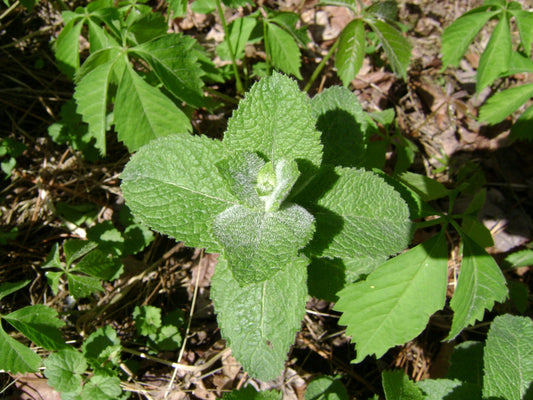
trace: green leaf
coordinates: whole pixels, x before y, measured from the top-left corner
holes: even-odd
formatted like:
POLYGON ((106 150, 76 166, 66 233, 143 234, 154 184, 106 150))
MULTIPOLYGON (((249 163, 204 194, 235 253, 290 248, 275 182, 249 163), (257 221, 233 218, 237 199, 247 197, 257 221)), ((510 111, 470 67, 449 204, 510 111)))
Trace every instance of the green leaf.
POLYGON ((86 255, 97 247, 96 243, 91 241, 78 239, 70 239, 64 242, 63 248, 65 253, 65 262, 68 269, 77 260, 86 255))
POLYGON ((224 248, 224 253, 234 278, 242 285, 263 282, 282 269, 296 257, 298 250, 306 245, 314 233, 314 219, 305 209, 297 205, 291 204, 273 212, 252 210, 240 205, 229 208, 216 217, 213 227, 213 231, 219 242, 224 248))
POLYGON ((416 193, 422 200, 427 202, 448 196, 450 191, 441 183, 425 175, 408 172, 404 172, 396 176, 398 180, 416 193))
POLYGON ((115 228, 112 221, 104 221, 104 222, 95 224, 87 230, 87 238, 92 241, 98 244, 98 252, 106 253, 102 256, 107 257, 106 255, 121 256, 124 245, 124 238, 122 232, 115 228))
MULTIPOLYGON (((129 28, 130 38, 133 33, 135 44, 141 44, 165 35, 168 29, 168 25, 161 13, 151 12, 147 12, 145 13, 130 13, 127 17, 130 22, 129 28)), ((147 9, 151 11, 150 7, 147 9)))
POLYGON ((118 66, 123 62, 119 52, 114 57, 104 64, 99 65, 91 71, 83 75, 76 87, 74 97, 78 106, 77 110, 82 116, 83 121, 89 124, 89 134, 96 139, 95 145, 103 156, 106 153, 107 109, 109 85, 118 66))
POLYGON ((526 57, 515 51, 513 51, 510 59, 508 72, 503 75, 510 76, 515 74, 526 73, 533 73, 533 62, 530 58, 526 57))
POLYGON ((167 34, 136 47, 130 49, 129 52, 137 55, 146 61, 151 67, 159 79, 168 90, 177 98, 194 107, 201 107, 205 105, 205 101, 202 92, 203 82, 201 79, 202 71, 198 62, 195 52, 191 51, 196 42, 190 37, 179 34, 167 34))
POLYGON ((56 42, 56 49, 55 54, 58 67, 67 77, 72 78, 78 70, 80 66, 79 51, 79 40, 84 20, 77 17, 69 21, 58 36, 56 42))
POLYGON ((313 258, 308 267, 308 287, 309 295, 332 302, 336 302, 338 299, 337 292, 344 288, 346 283, 350 283, 357 279, 352 276, 346 276, 346 266, 341 259, 319 258, 313 258))
POLYGON ((445 29, 442 35, 442 59, 443 67, 452 66, 457 67, 461 59, 466 52, 470 44, 486 22, 501 12, 500 10, 490 12, 486 12, 488 7, 484 6, 473 9, 469 12, 464 14, 445 29))
POLYGON ((308 260, 304 258, 296 258, 268 280, 243 287, 235 280, 225 260, 220 256, 212 281, 211 296, 214 302, 218 322, 221 328, 222 336, 226 338, 234 356, 243 366, 251 377, 265 381, 275 379, 282 373, 287 354, 294 340, 304 314, 307 295, 305 280, 308 260))
POLYGON ((454 314, 451 330, 449 334, 445 340, 450 340, 454 338, 467 326, 473 324, 478 320, 482 319, 486 308, 490 310, 495 302, 501 302, 507 297, 507 290, 504 277, 494 259, 481 247, 466 235, 462 235, 463 245, 463 258, 460 272, 456 288, 450 304, 454 314))
POLYGON ((229 26, 229 40, 227 39, 219 45, 217 46, 216 51, 219 56, 222 60, 231 60, 231 55, 228 46, 228 40, 231 45, 234 52, 234 56, 238 60, 243 58, 245 54, 245 48, 250 38, 250 36, 257 24, 257 19, 249 16, 247 17, 236 18, 229 26))
POLYGON ((383 371, 382 376, 382 384, 386 400, 424 400, 425 398, 420 390, 414 382, 410 380, 408 376, 402 370, 398 370, 394 371, 383 371))
POLYGON ((506 72, 509 68, 512 51, 512 44, 508 18, 504 13, 494 30, 486 47, 480 58, 476 79, 476 90, 478 94, 483 89, 492 84, 498 77, 506 72))
POLYGON ((46 368, 44 372, 45 375, 48 379, 48 384, 56 390, 60 392, 71 392, 80 393, 82 388, 82 374, 84 373, 88 366, 82 354, 73 349, 66 349, 59 352, 50 354, 44 362, 46 368))
POLYGON ((123 141, 130 151, 135 151, 141 146, 158 137, 179 133, 189 133, 192 129, 189 120, 185 114, 167 97, 159 90, 146 82, 134 71, 129 63, 125 70, 117 91, 114 112, 115 125, 119 140, 123 141))
POLYGON ((104 291, 101 285, 101 280, 98 278, 72 274, 72 273, 67 274, 68 285, 69 291, 72 296, 77 299, 88 297, 92 294, 95 293, 104 291))
POLYGON ((334 258, 339 256, 352 268, 357 269, 371 265, 375 267, 385 261, 387 257, 405 249, 410 242, 412 225, 409 219, 409 211, 405 202, 397 192, 380 177, 368 171, 337 167, 335 170, 325 170, 298 195, 301 204, 307 207, 316 219, 316 233, 313 240, 307 248, 312 255, 334 258))
POLYGON ((119 47, 119 43, 103 28, 98 24, 93 21, 93 19, 90 19, 87 21, 89 34, 90 54, 98 51, 104 49, 111 47, 119 47))
POLYGON ((63 271, 48 271, 45 273, 46 279, 47 277, 47 282, 51 289, 53 294, 57 296, 59 289, 59 285, 60 279, 63 275, 63 271))
POLYGON ((182 17, 186 15, 188 2, 187 0, 167 0, 168 7, 171 12, 172 10, 172 17, 175 18, 182 17))
POLYGON ((479 395, 476 397, 481 397, 481 392, 483 380, 483 352, 484 345, 482 342, 472 341, 466 341, 455 346, 454 350, 451 356, 449 372, 447 377, 450 379, 454 379, 472 384, 473 385, 478 388, 479 395))
POLYGON ((120 354, 121 348, 120 341, 115 330, 111 326, 107 325, 92 333, 84 340, 81 349, 84 356, 92 366, 98 366, 109 361, 116 365, 120 364, 120 354))
MULTIPOLYGON (((293 160, 305 160, 318 169, 322 159, 322 146, 320 140, 320 134, 315 128, 315 120, 307 96, 300 91, 295 81, 281 74, 275 73, 272 76, 265 78, 254 84, 228 122, 228 127, 224 137, 223 142, 229 154, 240 151, 257 152, 275 165, 279 159, 293 160)), ((305 176, 305 171, 300 170, 301 174, 305 176)))
POLYGON ((508 400, 518 400, 531 398, 531 391, 533 379, 533 323, 530 317, 522 317, 506 314, 495 318, 488 333, 485 349, 484 360, 484 377, 483 394, 484 398, 504 398, 508 400))
POLYGON ((423 391, 426 395, 423 400, 481 400, 481 392, 478 387, 468 383, 462 382, 458 380, 440 379, 427 379, 416 383, 417 387, 423 391))
POLYGON ((95 375, 84 385, 82 393, 83 398, 94 400, 114 400, 119 398, 122 393, 121 383, 119 378, 115 376, 105 376, 95 375))
POLYGON ((317 120, 316 127, 322 134, 321 138, 324 146, 323 153, 323 162, 331 165, 349 167, 363 167, 365 160, 365 154, 368 140, 367 133, 368 124, 366 116, 356 95, 346 88, 338 86, 334 86, 326 89, 312 99, 313 114, 317 120))
POLYGON ((237 203, 234 197, 226 188, 225 182, 219 174, 215 164, 224 158, 222 143, 207 138, 184 135, 172 135, 152 142, 140 149, 132 158, 122 173, 122 190, 128 206, 141 222, 161 232, 180 240, 184 240, 188 246, 206 247, 212 251, 221 251, 220 246, 209 228, 216 215, 237 203))
POLYGON ((161 309, 157 307, 151 306, 136 306, 134 310, 133 315, 138 333, 144 336, 152 335, 157 333, 161 327, 161 309))
POLYGON ((394 21, 398 19, 398 3, 394 0, 386 0, 384 1, 377 1, 368 6, 365 11, 369 13, 373 14, 384 20, 394 21))
POLYGON ((34 305, 22 308, 2 317, 5 320, 34 343, 49 350, 58 350, 67 347, 58 328, 66 324, 57 318, 58 313, 53 309, 44 305, 34 305))
POLYGON ((402 34, 402 33, 389 24, 379 20, 373 21, 366 21, 376 34, 379 40, 395 74, 405 80, 407 77, 407 69, 409 65, 411 56, 411 46, 409 42, 402 34))
POLYGON ((225 393, 222 399, 225 400, 279 400, 282 398, 282 394, 275 391, 266 391, 258 392, 250 385, 243 389, 238 390, 234 390, 229 393, 225 393))
POLYGON ((348 395, 345 388, 339 379, 334 378, 329 376, 324 376, 312 380, 308 385, 305 394, 305 400, 348 400, 348 395))
POLYGON ((78 271, 96 278, 109 281, 118 278, 120 275, 120 271, 123 266, 120 260, 109 256, 98 250, 94 250, 83 258, 72 271, 78 271))
POLYGON ((365 56, 366 43, 364 23, 359 19, 353 19, 343 30, 339 38, 339 44, 335 60, 335 66, 337 69, 337 73, 344 85, 347 87, 356 76, 363 64, 365 56))
POLYGON ((266 22, 266 31, 267 52, 270 58, 272 65, 276 68, 287 74, 290 74, 301 80, 303 78, 300 72, 301 60, 300 50, 294 38, 286 31, 284 29, 273 23, 266 22))
POLYGON ((508 282, 509 295, 511 302, 514 306, 521 314, 525 314, 529 306, 529 291, 528 286, 521 282, 513 281, 508 282))
POLYGON ((510 140, 532 140, 533 138, 532 130, 533 124, 533 106, 529 106, 520 116, 512 127, 509 137, 510 140))
POLYGON ((20 343, 8 335, 3 329, 0 324, 0 370, 8 371, 14 374, 18 373, 33 372, 37 372, 41 364, 41 358, 30 349, 20 343))
POLYGON ((485 104, 481 108, 479 114, 479 120, 484 121, 490 124, 496 124, 502 121, 524 104, 533 96, 533 83, 529 83, 501 91, 498 92, 489 98, 485 104))
POLYGON ((514 252, 506 257, 505 261, 509 268, 515 268, 529 266, 533 265, 533 249, 526 249, 520 251, 514 252))
POLYGON ((527 56, 530 57, 531 55, 531 48, 533 40, 533 31, 531 28, 533 25, 533 12, 527 10, 523 10, 509 10, 510 14, 514 16, 517 27, 520 34, 521 41, 522 47, 527 56))
POLYGON ((354 283, 338 293, 339 299, 334 309, 343 313, 338 324, 347 326, 346 332, 356 344, 357 354, 356 363, 363 361, 367 355, 375 354, 378 359, 391 347, 402 344, 416 337, 426 326, 431 314, 444 307, 446 297, 447 277, 447 251, 445 238, 442 233, 400 255, 389 260, 369 275, 365 281, 354 283))
POLYGON ((31 281, 32 280, 23 280, 25 281, 11 282, 4 282, 0 284, 0 300, 1 300, 12 293, 13 293, 17 291, 28 285, 31 281))

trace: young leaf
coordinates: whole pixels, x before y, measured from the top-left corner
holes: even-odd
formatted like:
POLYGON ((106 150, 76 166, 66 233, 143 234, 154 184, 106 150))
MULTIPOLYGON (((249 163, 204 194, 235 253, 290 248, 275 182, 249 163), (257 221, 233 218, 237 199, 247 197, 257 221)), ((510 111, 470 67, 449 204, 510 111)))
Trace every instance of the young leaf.
POLYGON ((86 338, 83 342, 81 349, 82 352, 87 361, 93 366, 99 366, 109 361, 115 365, 119 365, 120 361, 120 354, 121 348, 120 341, 115 330, 111 326, 107 325, 98 329, 86 338))
POLYGON ((129 53, 137 55, 146 61, 152 68, 159 79, 168 90, 177 98, 194 107, 201 107, 205 105, 205 101, 202 92, 203 82, 201 79, 202 72, 196 56, 195 52, 191 51, 196 42, 190 37, 179 34, 167 34, 143 44, 130 49, 129 53))
POLYGON ((94 400, 114 400, 119 398, 123 392, 120 383, 121 383, 119 378, 115 376, 107 376, 95 375, 84 385, 82 393, 82 398, 94 400))
POLYGON ((481 90, 490 85, 501 75, 508 71, 510 63, 510 59, 512 54, 512 48, 511 33, 509 29, 509 20, 504 12, 494 30, 487 45, 480 58, 476 79, 476 90, 479 94, 481 90))
POLYGON ((394 371, 383 371, 382 376, 382 383, 385 394, 386 400, 424 400, 425 397, 415 383, 409 379, 409 378, 402 370, 398 370, 394 371))
POLYGON ((295 258, 285 265, 283 269, 264 282, 255 283, 242 287, 234 278, 225 260, 220 256, 212 281, 211 296, 214 302, 218 320, 223 337, 227 339, 233 354, 250 376, 265 381, 275 379, 282 373, 287 354, 294 341, 296 332, 300 327, 301 320, 304 314, 307 295, 305 280, 308 260, 304 258, 295 258))
POLYGON ((88 366, 82 354, 73 349, 66 349, 59 352, 50 354, 44 362, 46 368, 44 372, 45 375, 48 379, 48 384, 56 390, 60 392, 69 392, 80 393, 82 388, 82 374, 84 373, 88 366))
POLYGON ((496 124, 502 121, 524 104, 533 96, 533 83, 529 83, 498 92, 489 98, 485 104, 481 108, 479 112, 479 120, 484 121, 490 124, 496 124))
POLYGON ((518 400, 529 398, 531 393, 531 385, 533 381, 533 321, 527 317, 514 316, 507 314, 495 318, 488 333, 484 356, 484 373, 483 398, 504 398, 508 400, 518 400))
POLYGON ((234 278, 242 285, 261 282, 266 280, 283 268, 295 258, 299 249, 306 245, 314 233, 314 218, 303 208, 297 205, 291 204, 273 212, 252 210, 240 205, 229 208, 216 217, 213 227, 213 231, 219 242, 224 248, 224 254, 234 278))
POLYGON ((30 349, 11 337, 5 332, 0 323, 0 370, 8 371, 15 374, 17 373, 34 372, 38 371, 41 364, 41 358, 30 349))
POLYGON ((217 214, 238 203, 227 188, 215 165, 219 161, 225 158, 222 143, 207 138, 187 135, 172 135, 152 142, 140 149, 132 158, 122 173, 122 190, 127 203, 133 214, 137 216, 141 222, 163 233, 184 241, 189 246, 206 247, 213 251, 221 250, 209 227, 217 214))
POLYGON ((466 52, 470 44, 486 22, 501 12, 500 10, 487 12, 488 6, 483 6, 474 9, 464 14, 445 29, 442 35, 442 59, 443 67, 450 66, 458 67, 460 61, 466 52))
POLYGON ((505 283, 505 279, 494 259, 480 246, 466 235, 462 235, 463 245, 463 259, 456 289, 451 301, 450 305, 454 312, 451 330, 448 336, 445 340, 451 340, 457 336, 466 326, 473 324, 478 320, 482 319, 486 309, 491 309, 494 303, 503 301, 507 295, 507 289, 505 283))
POLYGON ((376 34, 379 40, 395 74, 405 80, 407 77, 407 69, 409 65, 411 56, 411 46, 409 42, 402 34, 402 33, 389 24, 379 20, 369 21, 368 19, 367 22, 372 29, 376 34))
POLYGON ((305 400, 348 400, 348 395, 345 388, 339 379, 328 376, 323 376, 312 380, 307 386, 305 394, 305 400))
POLYGON ((332 86, 313 97, 312 102, 313 114, 317 120, 316 127, 322 133, 321 137, 324 148, 323 162, 332 165, 347 167, 363 167, 368 138, 367 130, 368 124, 366 116, 356 95, 346 88, 339 86, 332 86))
POLYGON ((300 91, 295 81, 279 73, 274 73, 272 76, 265 78, 254 84, 228 122, 228 127, 224 137, 223 142, 229 154, 240 151, 256 152, 265 157, 275 165, 279 159, 294 160, 308 160, 316 168, 320 167, 322 156, 322 146, 320 140, 320 134, 315 128, 315 122, 309 102, 305 94, 300 91))
POLYGON ((22 308, 2 317, 5 320, 34 343, 49 350, 57 350, 67 347, 58 328, 66 324, 57 318, 57 311, 47 306, 38 304, 37 305, 29 306, 22 308))
POLYGON ((356 344, 357 354, 356 363, 363 361, 367 355, 374 354, 379 358, 391 347, 404 343, 414 338, 425 328, 431 314, 444 307, 446 297, 447 277, 447 253, 446 242, 442 234, 434 237, 402 254, 387 261, 368 276, 366 280, 352 284, 338 293, 339 299, 334 309, 343 313, 338 324, 347 326, 346 332, 356 344))
POLYGON ((344 86, 348 86, 350 83, 356 76, 362 66, 365 55, 366 41, 364 24, 362 20, 358 19, 353 19, 343 30, 339 38, 339 45, 335 60, 335 67, 337 68, 337 72, 344 86))
POLYGON ((134 310, 133 315, 138 333, 144 336, 147 336, 157 334, 157 333, 161 327, 161 309, 157 307, 151 306, 141 306, 143 307, 136 306, 134 310))
POLYGON ((267 49, 272 65, 276 68, 287 74, 293 75, 300 80, 303 79, 300 72, 301 58, 300 49, 292 36, 285 30, 274 23, 266 22, 267 28, 266 30, 267 34, 266 42, 268 43, 267 49))
POLYGON ((118 139, 124 142, 130 151, 135 151, 141 146, 158 137, 179 133, 189 133, 192 129, 188 118, 174 103, 159 90, 146 82, 134 71, 128 62, 117 91, 114 112, 115 126, 117 130, 118 139))

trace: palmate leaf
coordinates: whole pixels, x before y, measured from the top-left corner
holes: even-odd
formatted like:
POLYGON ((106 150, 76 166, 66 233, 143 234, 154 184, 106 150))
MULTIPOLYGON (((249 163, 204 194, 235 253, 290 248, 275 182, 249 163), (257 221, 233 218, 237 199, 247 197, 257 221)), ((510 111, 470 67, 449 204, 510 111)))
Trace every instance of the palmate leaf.
POLYGON ((127 203, 132 212, 142 223, 184 242, 189 246, 206 247, 212 251, 221 251, 220 246, 209 228, 216 215, 237 203, 233 195, 229 192, 223 179, 219 174, 215 164, 225 158, 222 143, 203 137, 197 137, 186 135, 172 135, 154 141, 143 147, 134 155, 122 173, 122 190, 127 203))
POLYGON ((509 13, 515 17, 515 21, 518 28, 523 49, 526 55, 529 57, 531 56, 531 47, 533 40, 533 31, 531 28, 533 25, 533 12, 525 10, 509 10, 509 13))
POLYGON ((494 303, 503 301, 507 295, 507 291, 505 278, 494 259, 482 248, 474 241, 464 234, 462 235, 463 245, 463 259, 456 289, 452 298, 450 305, 454 313, 451 330, 449 334, 445 340, 451 340, 457 336, 464 328, 482 319, 486 309, 491 309, 494 303))
POLYGON ((305 282, 307 259, 299 257, 294 258, 284 265, 283 269, 264 282, 255 283, 242 287, 234 278, 225 260, 220 256, 212 281, 211 296, 214 302, 218 322, 221 328, 222 336, 227 339, 233 355, 239 361, 250 376, 265 381, 275 379, 282 373, 287 354, 294 340, 304 314, 307 295, 305 282))
POLYGON ((442 37, 442 59, 443 67, 450 65, 456 67, 466 52, 471 42, 484 25, 492 18, 501 12, 501 10, 487 12, 488 6, 483 6, 474 9, 464 14, 444 30, 442 37))
POLYGON ((379 358, 391 347, 402 344, 416 337, 425 327, 431 315, 444 306, 446 297, 447 277, 447 250, 444 235, 440 234, 400 255, 389 260, 369 275, 366 280, 352 284, 338 293, 339 299, 334 309, 343 313, 338 324, 347 326, 346 332, 356 344, 357 356, 354 362, 362 362, 367 355, 374 354, 379 358))
POLYGON ((133 70, 132 66, 128 62, 118 88, 115 103, 114 121, 119 140, 123 141, 131 152, 155 138, 178 133, 189 133, 192 129, 190 122, 186 115, 167 97, 159 90, 146 82, 133 70))
POLYGON ((485 104, 481 108, 479 114, 479 119, 490 124, 496 124, 502 121, 533 97, 533 83, 529 83, 498 92, 489 98, 485 104))
POLYGON ((267 49, 272 65, 276 68, 287 74, 293 75, 300 80, 303 79, 300 72, 301 60, 300 50, 294 38, 285 30, 274 23, 266 22, 267 28, 267 36, 266 41, 267 45, 267 49))
POLYGON ((354 79, 362 66, 364 61, 366 44, 365 29, 363 21, 359 19, 354 19, 342 30, 339 40, 339 45, 335 59, 335 67, 337 68, 337 72, 344 86, 348 86, 350 82, 354 79))
POLYGON ((527 317, 514 316, 507 314, 495 318, 488 333, 484 354, 484 365, 483 398, 503 398, 507 400, 515 400, 530 399, 533 379, 533 321, 527 317))
POLYGON ((3 329, 0 324, 0 370, 8 371, 15 374, 17 373, 36 372, 39 368, 41 364, 41 358, 30 349, 8 335, 3 329))

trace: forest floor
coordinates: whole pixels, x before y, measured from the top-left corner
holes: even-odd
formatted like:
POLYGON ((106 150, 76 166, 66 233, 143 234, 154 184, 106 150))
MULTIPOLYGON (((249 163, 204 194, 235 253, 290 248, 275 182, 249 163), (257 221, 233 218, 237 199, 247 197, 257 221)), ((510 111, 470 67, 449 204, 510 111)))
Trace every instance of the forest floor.
MULTIPOLYGON (((168 351, 147 360, 132 354, 124 355, 138 361, 137 370, 122 386, 133 393, 132 398, 213 399, 234 388, 250 384, 262 389, 273 387, 284 390, 285 399, 302 399, 306 384, 317 375, 340 376, 352 399, 365 399, 381 393, 380 374, 386 368, 401 368, 414 380, 444 376, 451 344, 441 342, 449 328, 446 310, 433 317, 425 331, 413 341, 393 349, 378 361, 371 358, 353 366, 354 351, 330 303, 312 298, 291 352, 284 377, 268 383, 251 380, 225 349, 209 296, 210 278, 216 265, 216 255, 184 246, 159 234, 142 253, 124 258, 125 273, 92 299, 76 304, 80 319, 69 325, 64 337, 76 344, 97 327, 109 325, 116 329, 125 348, 140 348, 134 339, 133 310, 136 305, 155 305, 165 313, 179 308, 192 320, 183 352, 168 351), (198 366, 194 371, 177 371, 175 378, 170 363, 175 362, 198 366), (219 354, 219 360, 202 368, 203 364, 219 354)), ((0 312, 4 314, 29 304, 47 304, 64 314, 68 309, 67 291, 50 292, 42 267, 54 244, 70 238, 86 238, 89 223, 110 221, 120 229, 119 212, 123 204, 120 188, 120 174, 129 158, 128 150, 109 135, 107 157, 89 162, 70 146, 56 144, 48 134, 49 126, 58 120, 61 107, 72 95, 72 83, 57 70, 49 42, 62 30, 60 15, 51 2, 42 1, 31 14, 19 6, 0 20, 0 138, 11 138, 26 145, 9 176, 0 176, 0 283, 31 279, 31 285, 2 301, 0 312)), ((411 170, 433 177, 451 187, 461 166, 472 165, 487 189, 487 200, 479 218, 493 234, 495 245, 488 251, 498 260, 531 242, 533 199, 533 146, 528 142, 509 142, 510 118, 494 127, 481 124, 475 119, 480 106, 492 92, 492 88, 475 95, 475 73, 481 52, 491 32, 482 31, 458 68, 441 69, 440 40, 444 28, 481 1, 465 0, 458 1, 400 0, 400 21, 409 27, 407 34, 414 48, 407 81, 399 80, 375 55, 368 58, 351 87, 367 112, 394 108, 398 131, 416 145, 417 156, 411 170)), ((311 42, 304 55, 302 87, 351 16, 342 7, 318 6, 316 1, 272 1, 267 4, 300 14, 302 22, 310 26, 311 42)), ((0 397, 23 399, 33 398, 52 399, 60 398, 47 384, 42 374, 12 375, 0 372, 0 397)), ((216 17, 190 13, 186 18, 173 20, 170 29, 188 34, 207 46, 214 46, 223 39, 222 27, 216 17)), ((235 104, 227 104, 212 115, 200 109, 193 122, 196 132, 221 138, 235 104)), ((331 61, 309 92, 311 96, 339 82, 331 61)), ((449 236, 451 282, 454 278, 458 238, 449 236)), ((485 337, 486 323, 465 331, 458 340, 485 337)), ((521 268, 512 278, 532 287, 532 276, 529 268, 521 268)), ((502 81, 499 90, 515 83, 533 82, 533 76, 524 74, 502 81)), ((235 98, 233 83, 212 87, 235 98)), ((227 12, 230 20, 247 12, 246 8, 227 12)), ((250 59, 261 59, 261 49, 250 48, 250 59)), ((164 3, 150 2, 155 9, 164 9, 164 3)), ((391 150, 389 155, 391 166, 396 154, 391 150)))

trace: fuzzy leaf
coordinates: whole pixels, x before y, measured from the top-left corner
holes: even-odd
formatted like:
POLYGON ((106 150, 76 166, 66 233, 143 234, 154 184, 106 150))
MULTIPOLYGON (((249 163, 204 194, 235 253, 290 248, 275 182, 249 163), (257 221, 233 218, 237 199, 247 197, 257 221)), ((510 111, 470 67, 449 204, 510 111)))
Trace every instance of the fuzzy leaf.
POLYGON ((317 233, 308 248, 312 255, 334 258, 340 257, 353 268, 376 266, 384 262, 388 257, 405 249, 410 242, 412 225, 409 219, 409 210, 405 202, 397 192, 380 177, 368 171, 337 167, 335 170, 326 170, 307 186, 306 190, 299 194, 300 204, 305 205, 316 218, 316 229, 317 233))
POLYGON ((372 29, 376 34, 379 40, 395 74, 405 80, 407 77, 407 69, 409 65, 411 56, 411 46, 408 40, 403 36, 401 32, 396 29, 391 25, 385 22, 379 20, 371 21, 367 21, 372 29))
POLYGON ((71 349, 66 349, 58 352, 50 354, 44 362, 46 368, 44 373, 48 380, 48 384, 58 391, 63 392, 73 392, 77 393, 81 392, 82 386, 82 374, 84 373, 88 366, 82 354, 75 350, 71 349))
POLYGON ((242 287, 234 278, 225 260, 220 256, 212 281, 211 296, 214 302, 218 322, 221 328, 222 336, 227 339, 233 355, 240 362, 251 377, 265 381, 277 378, 283 371, 287 354, 294 340, 304 314, 307 295, 306 284, 306 267, 308 260, 300 257, 290 260, 283 269, 264 282, 255 283, 242 287))
POLYGON ((350 83, 356 76, 363 64, 365 56, 366 41, 364 24, 362 20, 358 19, 354 19, 342 30, 339 40, 339 45, 335 59, 335 67, 337 68, 337 72, 344 86, 348 86, 350 83))
POLYGON ((49 350, 58 350, 66 346, 61 334, 58 329, 66 324, 57 318, 57 311, 47 306, 38 304, 39 305, 28 306, 1 317, 5 320, 34 343, 49 350))
POLYGON ((266 22, 267 26, 267 35, 268 51, 272 65, 276 68, 287 74, 293 75, 300 80, 303 79, 300 72, 301 58, 300 50, 294 38, 286 31, 284 29, 273 23, 266 22))
POLYGON ((185 114, 167 97, 159 90, 146 82, 133 70, 132 66, 128 63, 117 91, 114 111, 115 125, 118 135, 118 139, 124 142, 130 151, 135 151, 141 146, 158 137, 179 133, 189 133, 192 129, 189 120, 185 114))
POLYGON ((283 268, 295 258, 298 250, 306 245, 311 238, 314 231, 313 217, 303 208, 297 205, 291 204, 273 212, 252 210, 240 205, 229 208, 216 217, 213 228, 214 233, 220 243, 224 248, 224 254, 235 279, 242 285, 261 282, 266 280, 283 268))
POLYGON ((533 379, 533 321, 527 317, 514 316, 507 314, 495 318, 488 333, 484 355, 484 373, 483 398, 494 398, 512 400, 530 399, 533 379))
POLYGON ((465 235, 462 235, 463 245, 463 258, 460 272, 456 288, 450 304, 454 314, 452 325, 449 335, 445 340, 450 340, 454 338, 466 327, 483 318, 486 309, 491 309, 495 302, 501 302, 507 297, 507 291, 505 278, 495 260, 482 248, 474 241, 465 235))
POLYGON ((194 107, 201 107, 205 105, 202 92, 203 81, 201 79, 202 72, 195 53, 191 50, 196 42, 190 37, 179 34, 167 34, 136 47, 130 49, 130 52, 137 55, 146 61, 152 68, 159 79, 168 90, 177 98, 194 107))
POLYGON ((444 307, 446 297, 447 277, 447 250, 444 235, 438 235, 400 255, 389 260, 369 275, 366 280, 352 284, 338 293, 339 299, 334 309, 343 313, 338 324, 347 326, 346 332, 356 344, 357 354, 356 363, 363 361, 367 355, 375 354, 378 359, 391 347, 402 344, 416 337, 426 326, 431 315, 438 310, 444 307))
POLYGON ((33 372, 37 372, 41 364, 41 358, 30 349, 8 335, 3 329, 0 324, 0 370, 8 371, 14 374, 18 373, 33 372))
POLYGON ((512 47, 511 34, 509 28, 509 21, 504 13, 495 28, 485 49, 480 58, 476 79, 476 90, 479 94, 482 89, 490 85, 501 75, 508 71, 510 64, 510 60, 512 53, 512 47))
POLYGON ((275 73, 271 76, 263 79, 253 86, 240 103, 238 108, 228 122, 228 128, 223 140, 229 154, 240 151, 256 152, 275 165, 279 159, 294 160, 307 160, 316 168, 320 167, 322 156, 322 147, 319 133, 315 128, 315 122, 309 102, 305 94, 300 91, 295 81, 281 74, 275 73))
POLYGON ((498 92, 489 98, 485 104, 481 108, 479 112, 479 119, 490 124, 496 124, 502 121, 533 97, 533 83, 529 83, 498 92))
POLYGON ((154 141, 143 147, 132 158, 122 173, 122 190, 128 206, 141 222, 163 233, 184 241, 188 246, 206 247, 213 251, 221 251, 220 246, 209 229, 216 215, 237 203, 233 195, 229 192, 223 179, 219 174, 215 164, 224 158, 222 143, 207 138, 184 135, 173 135, 154 141))
POLYGON ((462 57, 463 57, 474 38, 484 25, 492 18, 501 12, 500 10, 490 12, 486 12, 488 7, 484 6, 472 10, 464 14, 445 29, 442 35, 442 59, 443 67, 450 66, 457 67, 462 57))

